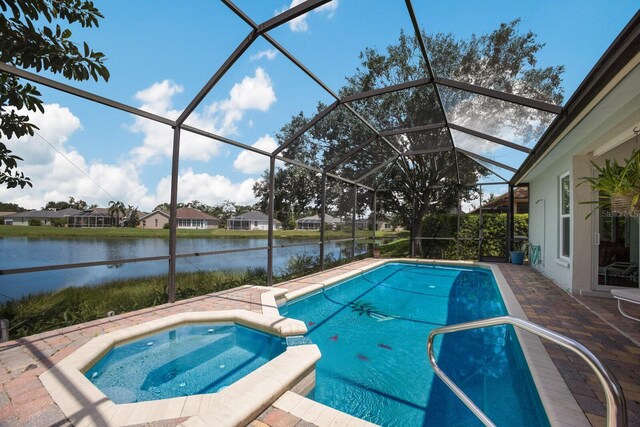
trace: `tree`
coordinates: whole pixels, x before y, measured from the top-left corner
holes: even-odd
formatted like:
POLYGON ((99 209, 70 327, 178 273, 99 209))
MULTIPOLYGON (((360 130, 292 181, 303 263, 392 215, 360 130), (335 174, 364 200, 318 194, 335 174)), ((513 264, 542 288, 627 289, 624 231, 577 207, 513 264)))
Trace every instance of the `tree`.
POLYGON ((28 210, 14 203, 8 203, 0 202, 0 212, 20 212, 28 210))
MULTIPOLYGON (((76 201, 74 197, 70 197, 68 203, 70 208, 73 208, 79 210, 85 210, 89 208, 88 204, 84 200, 80 199, 76 201)), ((97 205, 93 205, 91 206, 97 207, 97 205)))
POLYGON ((124 222, 124 226, 126 227, 135 228, 140 223, 139 216, 138 206, 135 207, 131 205, 128 205, 126 215, 124 222))
MULTIPOLYGON (((86 29, 99 26, 99 19, 103 17, 92 1, 82 0, 59 1, 53 0, 0 0, 0 61, 17 67, 60 74, 71 80, 84 81, 91 78, 96 81, 101 78, 108 82, 109 72, 104 64, 105 54, 93 51, 86 42, 78 43, 71 39, 72 33, 70 28, 64 28, 65 24, 76 24, 86 29), (45 22, 56 26, 41 25, 45 22)), ((27 135, 32 136, 38 128, 29 119, 28 112, 45 112, 40 93, 36 87, 12 75, 0 73, 0 138, 19 138, 27 135)), ((18 163, 22 158, 14 154, 4 144, 0 142, 0 184, 5 184, 9 188, 32 186, 31 180, 18 170, 18 163)))
POLYGON ((49 201, 42 209, 49 210, 59 210, 71 208, 79 210, 85 210, 89 208, 94 208, 98 205, 91 205, 91 207, 88 206, 87 202, 81 199, 76 201, 74 197, 69 197, 68 202, 62 201, 49 201))
POLYGON ((62 201, 57 202, 51 201, 49 201, 43 208, 43 210, 58 210, 70 208, 70 204, 68 202, 62 201))
MULTIPOLYGON (((561 77, 563 66, 536 68, 536 55, 543 46, 532 32, 519 34, 520 20, 514 20, 485 35, 471 37, 470 41, 459 41, 450 35, 423 36, 435 75, 557 104, 562 102, 561 77)), ((377 197, 380 211, 397 214, 409 227, 415 201, 415 216, 419 219, 429 212, 446 212, 456 208, 459 199, 468 201, 478 189, 461 184, 476 184, 481 177, 490 174, 488 170, 465 156, 447 152, 431 152, 427 155, 401 157, 387 171, 383 187, 390 191, 377 197)), ((458 90, 444 88, 440 94, 448 119, 457 124, 471 128, 481 123, 484 133, 490 133, 487 129, 506 131, 531 142, 550 121, 548 114, 458 90)), ((387 47, 384 53, 370 47, 361 53, 361 65, 339 92, 343 96, 428 77, 428 72, 416 38, 401 33, 397 43, 387 47)), ((283 153, 288 157, 322 168, 341 158, 355 147, 376 135, 346 108, 339 106, 289 146, 283 153)), ((445 121, 432 85, 425 85, 350 102, 350 106, 378 130, 405 129, 445 121)), ((349 178, 358 178, 394 153, 384 141, 375 141, 332 171, 349 178)), ((444 128, 432 131, 407 133, 387 138, 400 152, 450 147, 449 135, 444 128)), ((327 194, 328 204, 345 211, 346 189, 334 185, 327 194)), ((299 114, 282 128, 280 143, 310 119, 299 114)), ((278 184, 278 179, 285 183, 287 178, 276 175, 276 209, 279 196, 284 201, 299 189, 278 184)), ((263 180, 253 188, 262 205, 266 202, 263 180)), ((298 167, 285 165, 283 175, 291 175, 298 167)), ((358 211, 365 212, 367 199, 362 196, 358 211)), ((418 235, 422 234, 422 221, 417 220, 418 235)), ((327 106, 319 104, 316 111, 322 111, 327 106)))
POLYGON ((199 210, 203 212, 208 212, 211 208, 211 207, 202 202, 201 202, 197 200, 192 200, 185 205, 185 207, 191 208, 199 210))
MULTIPOLYGON (((168 212, 170 209, 170 204, 168 203, 162 203, 154 207, 153 211, 164 211, 168 212)), ((178 207, 181 207, 180 204, 178 204, 178 207)))
MULTIPOLYGON (((274 209, 275 217, 288 227, 289 222, 310 212, 310 210, 318 207, 318 197, 320 181, 312 171, 299 167, 294 168, 286 167, 276 169, 275 180, 274 209)), ((257 204, 259 210, 266 213, 268 209, 269 198, 268 193, 269 171, 265 171, 262 178, 255 183, 253 189, 255 195, 259 200, 257 204)))
POLYGON ((125 215, 126 213, 124 204, 120 201, 109 201, 109 207, 108 212, 110 216, 112 224, 115 215, 116 221, 116 227, 120 227, 120 214, 125 215))

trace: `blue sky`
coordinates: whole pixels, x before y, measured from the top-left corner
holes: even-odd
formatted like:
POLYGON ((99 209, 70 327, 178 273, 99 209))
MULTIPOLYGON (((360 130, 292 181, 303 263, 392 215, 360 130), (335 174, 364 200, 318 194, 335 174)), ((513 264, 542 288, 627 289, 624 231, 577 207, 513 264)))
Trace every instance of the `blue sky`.
MULTIPOLYGON (((169 198, 170 152, 172 129, 71 96, 41 87, 46 107, 45 115, 32 118, 42 128, 36 137, 8 144, 15 153, 25 158, 23 170, 35 181, 33 190, 0 190, 0 200, 38 209, 49 200, 65 200, 70 196, 105 206, 112 198, 148 210, 169 198)), ((95 2, 105 17, 97 30, 74 29, 75 40, 87 40, 94 49, 107 53, 110 82, 71 82, 72 85, 124 103, 175 118, 248 33, 250 28, 220 2, 203 0, 180 3, 165 1, 126 1, 95 2)), ((445 32, 466 40, 472 33, 486 33, 515 18, 522 18, 521 32, 532 30, 546 46, 538 56, 540 66, 565 65, 565 101, 637 10, 636 0, 607 1, 445 1, 414 1, 414 6, 420 25, 430 34, 445 32)), ((300 110, 310 117, 318 102, 331 103, 333 99, 261 38, 251 46, 202 103, 187 123, 269 151, 275 148, 274 133, 300 110)), ((381 49, 397 40, 400 30, 413 31, 402 0, 335 0, 303 18, 271 31, 271 35, 336 92, 359 64, 358 53, 368 46, 381 49)), ((183 133, 179 201, 199 200, 212 205, 228 199, 242 204, 254 202, 251 187, 267 165, 266 160, 233 147, 183 133)), ((238 0, 237 4, 259 24, 298 1, 238 0)), ((505 154, 496 150, 491 157, 504 161, 505 154)))

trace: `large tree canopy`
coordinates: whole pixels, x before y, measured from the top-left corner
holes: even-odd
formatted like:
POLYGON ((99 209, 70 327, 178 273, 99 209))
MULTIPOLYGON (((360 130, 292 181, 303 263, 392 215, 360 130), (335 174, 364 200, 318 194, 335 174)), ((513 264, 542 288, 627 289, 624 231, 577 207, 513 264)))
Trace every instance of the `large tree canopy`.
MULTIPOLYGON (((525 143, 533 143, 553 118, 547 113, 460 90, 443 88, 437 94, 433 85, 426 84, 353 101, 339 106, 294 141, 282 152, 284 156, 354 180, 367 176, 361 182, 371 187, 388 189, 390 197, 379 198, 381 210, 401 216, 408 225, 414 200, 418 219, 430 211, 448 211, 457 206, 459 197, 464 200, 474 192, 472 185, 491 173, 489 169, 466 156, 450 150, 452 143, 447 128, 400 133, 383 138, 377 137, 375 132, 414 128, 430 124, 447 122, 497 135, 508 134, 525 143), (423 154, 399 157, 387 167, 371 173, 376 167, 396 157, 398 152, 417 152, 423 154), (365 147, 353 155, 348 154, 358 147, 365 147), (338 165, 334 164, 340 159, 345 161, 338 165)), ((536 56, 543 45, 537 42, 535 33, 519 33, 520 20, 514 20, 485 35, 473 36, 468 41, 458 40, 449 34, 423 35, 433 72, 437 76, 556 104, 561 103, 563 98, 561 83, 562 66, 537 68, 536 56)), ((384 51, 368 48, 361 53, 361 65, 340 91, 341 97, 431 77, 416 38, 402 33, 397 42, 384 51)), ((296 185, 304 174, 308 183, 317 183, 314 173, 289 164, 278 169, 276 177, 276 211, 293 207, 298 211, 313 208, 318 202, 319 187, 314 184, 296 185), (312 190, 312 196, 301 193, 312 190)), ((300 113, 276 135, 280 144, 286 141, 310 119, 300 113)), ((329 192, 327 199, 329 209, 348 212, 352 206, 343 202, 345 191, 329 192)), ((268 195, 264 179, 253 188, 263 207, 267 205, 268 195)), ((328 107, 320 103, 317 108, 318 113, 328 107)), ((366 206, 357 207, 362 212, 366 211, 366 206)))
MULTIPOLYGON (((102 16, 92 1, 76 0, 0 0, 0 61, 17 67, 61 74, 68 79, 83 81, 91 78, 97 81, 101 78, 108 82, 109 73, 104 63, 105 55, 100 52, 93 51, 86 42, 79 44, 71 39, 72 34, 71 29, 60 26, 66 24, 77 24, 84 28, 97 27, 102 16)), ((29 119, 28 112, 44 111, 41 95, 35 86, 23 82, 15 76, 0 72, 0 139, 18 138, 28 135, 33 136, 37 128, 29 119)), ((6 184, 7 188, 32 186, 30 179, 16 169, 21 158, 14 154, 0 141, 0 184, 6 184)))

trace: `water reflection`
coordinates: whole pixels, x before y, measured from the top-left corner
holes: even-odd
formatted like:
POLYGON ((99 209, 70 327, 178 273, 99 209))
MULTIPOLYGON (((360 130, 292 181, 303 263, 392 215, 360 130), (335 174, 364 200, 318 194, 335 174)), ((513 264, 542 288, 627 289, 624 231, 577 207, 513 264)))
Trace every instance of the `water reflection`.
MULTIPOLYGON (((155 238, 117 238, 38 239, 28 238, 0 238, 0 252, 4 255, 0 261, 0 269, 7 269, 97 261, 160 256, 166 256, 168 252, 168 240, 155 238)), ((116 263, 100 266, 9 275, 0 275, 0 302, 10 299, 17 299, 27 294, 53 290, 68 286, 94 285, 116 280, 166 275, 168 271, 168 260, 131 263, 116 263)), ((261 249, 249 252, 180 258, 177 262, 177 272, 187 272, 221 270, 233 270, 244 271, 257 268, 266 268, 268 251, 261 249)), ((268 242, 266 238, 219 239, 191 238, 178 240, 177 253, 182 254, 266 247, 268 242)), ((293 240, 289 239, 274 239, 274 245, 287 245, 297 243, 308 243, 309 245, 274 249, 274 271, 278 273, 285 271, 292 256, 307 253, 314 257, 319 254, 316 239, 293 240)), ((326 243, 325 255, 337 260, 351 257, 351 242, 326 243)), ((367 251, 366 244, 357 244, 356 255, 367 251)))
MULTIPOLYGON (((497 326, 447 334, 436 338, 435 347, 438 365, 497 426, 519 425, 524 426, 542 426, 549 425, 536 391, 512 326, 497 326), (518 393, 505 393, 510 389, 518 393), (526 418, 518 415, 527 414, 526 418)), ((491 279, 485 272, 460 272, 451 289, 447 325, 498 316, 508 313, 497 295, 497 287, 482 285, 491 279)), ((471 412, 448 388, 439 378, 435 378, 429 398, 424 425, 442 425, 451 421, 446 414, 464 414, 470 425, 483 426, 471 412)))

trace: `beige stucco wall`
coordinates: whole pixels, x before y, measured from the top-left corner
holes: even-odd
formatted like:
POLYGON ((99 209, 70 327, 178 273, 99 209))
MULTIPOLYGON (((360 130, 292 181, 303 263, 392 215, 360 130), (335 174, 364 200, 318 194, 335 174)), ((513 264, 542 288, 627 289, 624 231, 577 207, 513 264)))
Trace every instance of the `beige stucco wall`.
MULTIPOLYGON (((561 260, 559 254, 559 176, 572 169, 571 156, 567 155, 557 159, 555 163, 549 166, 545 172, 530 182, 529 192, 530 196, 529 237, 531 245, 539 245, 541 249, 542 262, 533 267, 554 280, 561 288, 571 290, 571 274, 572 263, 561 260)), ((571 180, 575 178, 572 173, 571 180)))
POLYGON ((530 243, 542 246, 542 263, 534 267, 552 279, 562 288, 575 292, 590 291, 596 274, 594 236, 596 227, 595 216, 585 219, 593 206, 580 203, 593 200, 593 194, 588 184, 577 186, 580 177, 591 175, 593 171, 590 160, 601 163, 607 158, 625 159, 637 145, 632 129, 640 123, 640 56, 631 61, 632 65, 623 70, 624 76, 613 79, 605 90, 606 94, 598 98, 562 136, 560 142, 538 162, 536 166, 526 174, 522 182, 530 182, 530 243), (571 258, 569 264, 559 258, 559 176, 569 170, 571 176, 571 244, 571 258))
POLYGON ((165 224, 169 224, 169 218, 159 213, 154 213, 140 222, 140 227, 151 229, 163 229, 165 224))
POLYGON ((574 230, 572 242, 573 249, 573 263, 579 268, 573 268, 572 271, 573 292, 578 292, 582 290, 590 290, 595 270, 593 263, 595 249, 593 244, 595 236, 595 223, 597 216, 597 212, 586 218, 593 209, 593 205, 582 203, 590 201, 594 198, 590 185, 588 183, 577 185, 581 182, 580 177, 592 176, 591 155, 579 155, 573 157, 572 165, 575 185, 573 187, 573 201, 572 205, 573 217, 573 230, 574 230))

